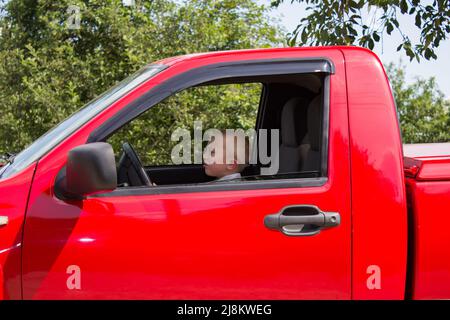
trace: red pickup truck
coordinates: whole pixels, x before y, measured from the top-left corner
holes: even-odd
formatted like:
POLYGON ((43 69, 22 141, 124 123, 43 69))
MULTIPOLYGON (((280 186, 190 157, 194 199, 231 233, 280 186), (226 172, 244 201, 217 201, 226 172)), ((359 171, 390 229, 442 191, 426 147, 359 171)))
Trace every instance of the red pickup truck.
MULTIPOLYGON (((0 171, 0 298, 9 299, 441 299, 450 298, 450 181, 450 144, 403 146, 395 104, 387 77, 380 61, 371 51, 356 47, 319 47, 315 48, 282 48, 203 53, 166 59, 150 64, 86 106, 7 161, 0 171), (237 181, 210 183, 201 164, 148 164, 129 143, 123 143, 123 150, 115 150, 109 143, 122 128, 155 110, 170 98, 189 90, 238 84, 241 88, 256 83, 261 88, 252 125, 256 131, 279 130, 278 172, 261 174, 268 164, 260 159, 248 166, 237 181)), ((160 128, 170 127, 176 117, 202 118, 202 113, 174 112, 160 128)), ((241 112, 232 106, 223 112, 231 117, 241 112)), ((159 132, 148 124, 148 132, 159 132)), ((233 94, 218 99, 234 99, 233 94)), ((165 108, 157 111, 164 116, 165 108)))

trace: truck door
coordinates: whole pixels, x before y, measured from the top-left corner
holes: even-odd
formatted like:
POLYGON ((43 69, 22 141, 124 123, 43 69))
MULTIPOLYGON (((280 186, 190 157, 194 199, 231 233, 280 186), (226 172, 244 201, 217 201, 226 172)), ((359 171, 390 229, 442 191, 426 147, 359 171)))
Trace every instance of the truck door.
MULTIPOLYGON (((23 297, 30 299, 351 299, 351 230, 349 149, 344 67, 341 54, 337 51, 315 52, 320 59, 305 51, 294 54, 273 53, 264 59, 254 53, 234 58, 199 59, 197 68, 187 67, 189 61, 168 68, 174 75, 161 85, 145 93, 139 101, 149 101, 146 106, 130 103, 114 116, 114 121, 104 122, 89 132, 92 141, 107 139, 98 132, 103 132, 113 146, 120 146, 117 129, 129 123, 128 129, 141 128, 146 131, 134 145, 149 174, 160 164, 170 172, 170 164, 152 162, 170 155, 170 150, 155 157, 149 150, 163 150, 164 145, 144 137, 152 137, 156 114, 163 114, 159 129, 167 133, 175 120, 172 116, 189 117, 188 122, 210 115, 207 124, 213 126, 216 120, 237 119, 234 127, 248 126, 258 129, 279 129, 279 172, 264 175, 259 172, 243 173, 242 180, 225 182, 189 183, 189 173, 184 184, 164 184, 163 177, 157 186, 120 186, 112 192, 92 195, 82 200, 62 200, 55 197, 54 188, 56 176, 65 163, 66 153, 50 154, 39 162, 25 224, 23 248, 23 297), (254 82, 259 89, 254 123, 238 122, 240 113, 255 100, 238 100, 254 94, 254 82), (146 117, 146 113, 134 120, 133 110, 144 108, 154 115, 146 117), (170 107, 193 106, 198 109, 169 112, 170 107), (205 105, 205 95, 211 97, 215 92, 220 94, 205 105), (223 113, 209 112, 222 103, 223 113), (203 90, 199 96, 192 96, 189 90, 203 90), (297 109, 304 108, 304 117, 297 118, 297 109), (143 126, 146 118, 153 126, 143 126)), ((264 164, 258 163, 254 169, 264 168, 264 164)))

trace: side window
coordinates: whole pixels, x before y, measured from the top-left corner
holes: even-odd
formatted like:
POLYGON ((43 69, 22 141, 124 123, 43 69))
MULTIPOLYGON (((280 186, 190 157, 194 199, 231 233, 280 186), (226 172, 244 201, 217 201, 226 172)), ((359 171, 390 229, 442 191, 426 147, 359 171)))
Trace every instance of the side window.
POLYGON ((211 128, 222 130, 229 128, 241 128, 245 130, 255 128, 262 87, 262 83, 245 83, 243 84, 231 84, 200 86, 187 89, 177 93, 151 108, 145 113, 116 132, 108 141, 112 145, 118 161, 121 153, 123 143, 128 142, 132 145, 145 167, 154 166, 169 166, 173 165, 171 154, 173 147, 179 142, 170 140, 172 133, 179 128, 193 131, 194 122, 200 122, 204 130, 211 128))
POLYGON ((119 186, 162 185, 177 185, 202 183, 232 179, 241 182, 326 177, 327 143, 327 106, 326 88, 328 79, 324 73, 252 77, 218 80, 186 89, 174 94, 150 108, 144 113, 115 132, 108 140, 112 145, 117 157, 119 186), (180 140, 173 135, 178 130, 182 130, 189 138, 187 147, 180 148, 180 140), (174 161, 173 155, 182 150, 190 150, 187 157, 180 162, 174 161), (229 131, 240 131, 246 134, 244 141, 229 135, 229 131), (205 132, 214 128, 220 137, 205 138, 205 132), (126 142, 130 144, 137 157, 123 152, 131 147, 123 146, 126 142), (198 148, 198 128, 200 123, 200 148, 198 148))

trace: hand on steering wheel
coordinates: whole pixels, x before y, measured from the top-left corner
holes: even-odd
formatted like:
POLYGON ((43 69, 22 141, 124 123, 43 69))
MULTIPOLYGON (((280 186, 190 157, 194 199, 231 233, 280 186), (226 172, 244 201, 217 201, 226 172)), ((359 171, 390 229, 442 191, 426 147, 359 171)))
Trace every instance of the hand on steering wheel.
POLYGON ((125 142, 122 146, 124 153, 129 159, 138 176, 141 181, 142 185, 153 186, 153 185, 150 179, 146 173, 141 161, 131 144, 127 142, 125 142))

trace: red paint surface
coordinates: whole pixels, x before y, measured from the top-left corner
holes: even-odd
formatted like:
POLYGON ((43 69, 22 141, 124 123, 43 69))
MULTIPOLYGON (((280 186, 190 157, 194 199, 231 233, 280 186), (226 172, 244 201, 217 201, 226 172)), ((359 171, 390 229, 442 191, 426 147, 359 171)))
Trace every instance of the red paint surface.
POLYGON ((450 238, 448 229, 450 224, 450 180, 446 181, 418 181, 411 179, 407 179, 407 184, 410 202, 412 234, 412 265, 410 266, 412 273, 412 284, 411 288, 412 298, 417 299, 449 299, 450 295, 450 238))
POLYGON ((406 197, 404 182, 402 146, 394 102, 386 75, 378 58, 370 51, 356 47, 344 49, 346 64, 349 118, 351 142, 352 191, 353 247, 353 282, 352 290, 354 299, 403 299, 406 279, 407 233, 407 220, 406 197), (367 285, 368 274, 366 269, 372 265, 378 266, 381 271, 381 289, 369 289, 367 285))
POLYGON ((7 216, 9 220, 7 225, 0 227, 0 298, 7 299, 22 299, 21 284, 21 251, 23 232, 24 214, 26 209, 27 201, 36 165, 34 164, 21 172, 1 181, 0 184, 0 216, 7 216))

